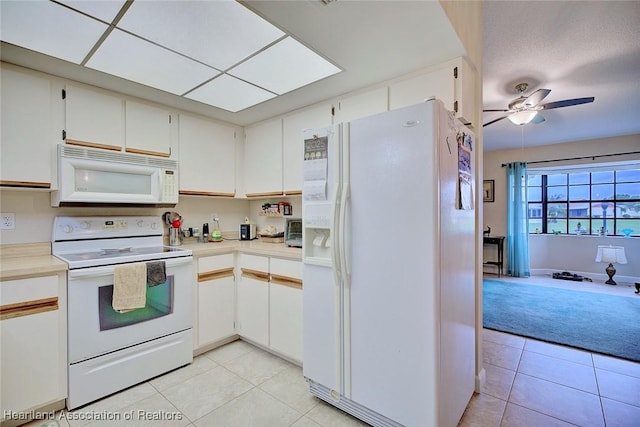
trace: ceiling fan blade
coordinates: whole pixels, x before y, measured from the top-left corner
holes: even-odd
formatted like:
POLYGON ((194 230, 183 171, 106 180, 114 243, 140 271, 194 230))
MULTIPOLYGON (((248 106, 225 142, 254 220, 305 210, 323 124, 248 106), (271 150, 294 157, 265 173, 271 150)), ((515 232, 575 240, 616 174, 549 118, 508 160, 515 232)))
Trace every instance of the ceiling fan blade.
POLYGON ((539 89, 530 95, 522 102, 522 106, 527 107, 533 107, 537 105, 552 91, 548 89, 539 89))
POLYGON ((541 123, 545 121, 545 119, 542 115, 538 113, 533 119, 531 122, 532 123, 537 124, 541 123))
POLYGON ((593 97, 587 97, 584 98, 571 99, 553 102, 541 105, 541 109, 545 110, 564 107, 589 103, 593 102, 595 98, 593 97))
POLYGON ((508 112, 511 110, 505 109, 485 109, 487 110, 483 110, 483 112, 508 112))
POLYGON ((483 124, 483 127, 485 127, 489 125, 504 119, 508 117, 510 115, 507 115, 493 120, 487 123, 483 124))

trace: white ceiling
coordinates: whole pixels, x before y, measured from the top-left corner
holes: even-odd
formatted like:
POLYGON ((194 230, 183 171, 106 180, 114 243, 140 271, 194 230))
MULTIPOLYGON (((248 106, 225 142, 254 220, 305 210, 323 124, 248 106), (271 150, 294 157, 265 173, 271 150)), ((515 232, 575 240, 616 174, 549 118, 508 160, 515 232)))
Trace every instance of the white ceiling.
MULTIPOLYGON (((509 102, 518 97, 513 86, 521 82, 529 83, 528 94, 543 87, 552 91, 541 103, 594 96, 594 103, 542 111, 545 121, 539 124, 530 124, 520 127, 505 119, 484 127, 484 151, 527 146, 534 146, 640 133, 640 1, 487 1, 483 3, 484 23, 483 102, 485 109, 506 109, 509 102)), ((483 124, 500 117, 503 113, 483 113, 483 124)))
MULTIPOLYGON (((108 89, 154 101, 240 125, 247 125, 352 91, 463 55, 464 51, 438 3, 433 1, 352 1, 342 0, 326 5, 320 0, 276 1, 250 1, 241 3, 273 24, 285 34, 293 37, 344 71, 235 113, 213 107, 69 62, 63 61, 6 43, 2 43, 1 55, 2 60, 108 89)), ((261 84, 274 84, 277 90, 284 90, 279 86, 297 79, 298 75, 294 72, 261 84)), ((164 24, 174 34, 189 33, 189 28, 178 28, 182 20, 177 18, 164 24)), ((130 8, 142 3, 147 8, 153 8, 154 3, 180 5, 179 1, 150 2, 138 0, 130 8)), ((253 71, 247 68, 239 68, 238 73, 243 78, 249 78, 253 71)), ((232 89, 232 83, 210 90, 224 92, 232 89)), ((210 51, 225 48, 210 42, 210 51)), ((158 41, 169 43, 175 41, 170 38, 158 41)), ((82 2, 64 0, 75 5, 82 2)), ((201 46, 203 42, 195 40, 194 44, 201 46)), ((128 23, 123 18, 123 26, 128 23)), ((259 60, 258 55, 251 59, 259 60)), ((97 4, 110 3, 103 1, 97 4)))
MULTIPOLYGON (((504 108, 516 95, 513 86, 520 82, 530 83, 529 92, 542 88, 551 89, 551 93, 543 102, 594 96, 594 103, 543 111, 546 122, 518 127, 505 119, 483 129, 485 150, 520 147, 524 130, 524 142, 529 146, 640 133, 640 1, 485 1, 484 6, 484 63, 483 84, 484 108, 504 108)), ((235 113, 171 94, 4 43, 0 52, 2 60, 123 93, 143 98, 239 125, 247 125, 423 68, 466 54, 437 1, 357 1, 341 0, 325 5, 319 0, 273 1, 241 1, 246 6, 343 70, 337 74, 235 113)), ((484 113, 483 122, 499 117, 498 113, 484 113)))

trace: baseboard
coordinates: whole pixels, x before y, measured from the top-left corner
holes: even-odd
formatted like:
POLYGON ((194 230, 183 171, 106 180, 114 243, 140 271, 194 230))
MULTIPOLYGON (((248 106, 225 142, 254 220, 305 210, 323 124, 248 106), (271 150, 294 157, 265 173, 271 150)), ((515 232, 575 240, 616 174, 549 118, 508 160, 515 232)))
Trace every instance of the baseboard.
MULTIPOLYGON (((570 271, 573 274, 577 274, 583 277, 588 278, 597 283, 604 283, 608 279, 608 275, 604 274, 590 272, 570 271)), ((629 276, 621 275, 616 274, 613 279, 618 283, 622 285, 632 285, 637 282, 640 282, 640 277, 629 276)), ((552 274, 556 272, 560 272, 560 270, 554 269, 531 269, 531 276, 547 276, 552 277, 552 274)))
POLYGON ((483 367, 480 372, 477 375, 475 379, 475 391, 476 393, 480 393, 486 382, 486 371, 483 367))

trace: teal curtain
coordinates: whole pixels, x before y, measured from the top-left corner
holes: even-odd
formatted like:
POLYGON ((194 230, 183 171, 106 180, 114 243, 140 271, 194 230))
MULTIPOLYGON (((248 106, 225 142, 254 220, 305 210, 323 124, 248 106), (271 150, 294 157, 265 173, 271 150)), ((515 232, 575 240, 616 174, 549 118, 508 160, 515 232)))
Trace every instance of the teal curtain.
POLYGON ((507 242, 507 273, 514 277, 530 277, 530 272, 528 245, 527 190, 526 186, 527 180, 527 163, 515 162, 507 164, 507 234, 506 238, 507 242))

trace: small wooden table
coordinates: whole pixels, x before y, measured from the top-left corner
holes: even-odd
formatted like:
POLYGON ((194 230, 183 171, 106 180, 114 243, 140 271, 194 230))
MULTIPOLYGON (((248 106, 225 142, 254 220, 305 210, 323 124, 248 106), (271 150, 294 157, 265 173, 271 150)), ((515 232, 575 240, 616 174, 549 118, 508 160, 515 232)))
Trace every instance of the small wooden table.
POLYGON ((486 245, 496 245, 498 250, 497 251, 498 259, 495 261, 485 261, 483 264, 497 267, 498 271, 498 277, 500 277, 502 273, 503 267, 503 254, 504 250, 503 243, 504 245, 505 236, 483 236, 483 243, 486 245))

